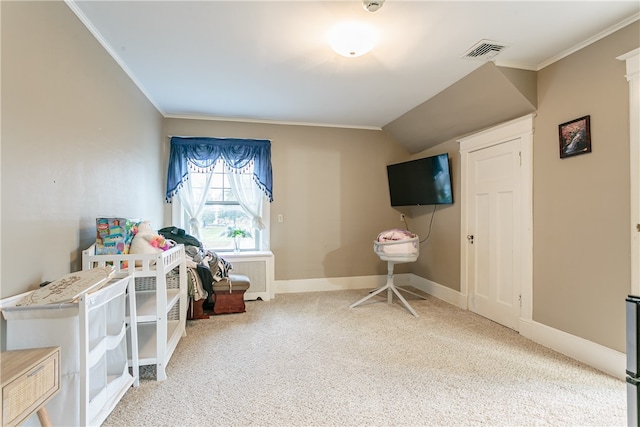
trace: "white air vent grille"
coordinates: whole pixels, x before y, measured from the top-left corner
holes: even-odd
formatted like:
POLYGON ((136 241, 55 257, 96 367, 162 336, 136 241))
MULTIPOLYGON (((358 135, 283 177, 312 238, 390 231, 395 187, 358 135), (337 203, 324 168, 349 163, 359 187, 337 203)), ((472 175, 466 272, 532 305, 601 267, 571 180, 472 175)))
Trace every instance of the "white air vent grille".
POLYGON ((486 40, 482 40, 476 44, 463 54, 461 58, 477 60, 489 60, 496 56, 503 50, 510 45, 494 41, 486 40))

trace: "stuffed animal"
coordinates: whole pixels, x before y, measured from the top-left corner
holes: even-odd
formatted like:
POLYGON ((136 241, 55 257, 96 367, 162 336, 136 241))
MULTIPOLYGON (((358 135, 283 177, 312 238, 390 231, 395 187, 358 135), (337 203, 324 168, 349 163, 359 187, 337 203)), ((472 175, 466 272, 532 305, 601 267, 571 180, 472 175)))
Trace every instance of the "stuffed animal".
POLYGON ((168 240, 167 240, 163 237, 159 235, 156 236, 155 236, 151 239, 150 243, 153 247, 158 248, 164 251, 168 250, 171 246, 171 245, 168 240))
MULTIPOLYGON (((129 252, 131 254, 155 254, 160 253, 169 249, 172 247, 171 242, 160 235, 154 230, 152 228, 149 221, 143 221, 138 224, 136 233, 132 240, 129 252)), ((140 264, 136 261, 136 265, 140 264)))

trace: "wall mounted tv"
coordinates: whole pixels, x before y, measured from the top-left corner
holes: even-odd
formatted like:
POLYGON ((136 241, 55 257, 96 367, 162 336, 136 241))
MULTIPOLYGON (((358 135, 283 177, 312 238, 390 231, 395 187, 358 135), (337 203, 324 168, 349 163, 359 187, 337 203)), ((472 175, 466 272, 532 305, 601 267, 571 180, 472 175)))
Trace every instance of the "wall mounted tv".
POLYGON ((453 204, 452 185, 448 153, 438 155, 387 166, 391 206, 405 206, 447 204, 453 204))

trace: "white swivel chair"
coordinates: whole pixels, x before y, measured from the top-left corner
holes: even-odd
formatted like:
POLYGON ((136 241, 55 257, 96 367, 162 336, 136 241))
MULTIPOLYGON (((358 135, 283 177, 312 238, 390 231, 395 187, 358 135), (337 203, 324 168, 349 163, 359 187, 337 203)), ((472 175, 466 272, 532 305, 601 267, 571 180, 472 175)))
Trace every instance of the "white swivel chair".
POLYGON ((395 286, 393 276, 394 265, 400 263, 415 262, 419 254, 419 239, 417 235, 413 235, 414 237, 407 239, 381 242, 377 241, 374 242, 374 251, 383 261, 387 261, 388 271, 387 276, 387 280, 385 285, 372 291, 366 296, 360 300, 350 305, 351 309, 355 307, 386 290, 387 290, 387 303, 392 305, 393 299, 393 293, 397 296, 411 314, 418 318, 418 315, 402 295, 399 291, 405 292, 421 298, 426 299, 426 297, 402 288, 395 286))

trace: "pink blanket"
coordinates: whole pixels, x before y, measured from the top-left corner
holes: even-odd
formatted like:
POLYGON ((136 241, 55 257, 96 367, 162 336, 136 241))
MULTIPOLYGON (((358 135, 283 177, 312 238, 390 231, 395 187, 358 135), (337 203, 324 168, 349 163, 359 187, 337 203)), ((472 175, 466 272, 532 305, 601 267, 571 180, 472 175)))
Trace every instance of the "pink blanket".
POLYGON ((385 254, 390 255, 414 255, 418 254, 418 242, 417 235, 412 233, 407 230, 399 229, 392 229, 383 232, 378 235, 377 242, 374 243, 374 251, 379 255, 385 254))
POLYGON ((379 234, 377 240, 379 242, 387 242, 392 241, 405 240, 410 239, 416 237, 416 235, 412 233, 407 230, 399 229, 393 229, 384 231, 379 234))

